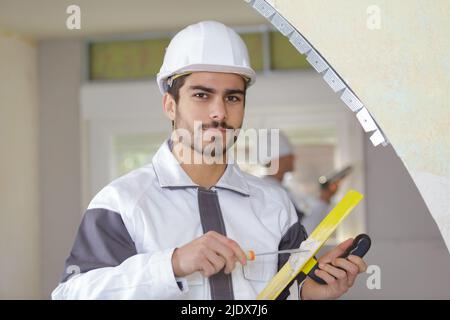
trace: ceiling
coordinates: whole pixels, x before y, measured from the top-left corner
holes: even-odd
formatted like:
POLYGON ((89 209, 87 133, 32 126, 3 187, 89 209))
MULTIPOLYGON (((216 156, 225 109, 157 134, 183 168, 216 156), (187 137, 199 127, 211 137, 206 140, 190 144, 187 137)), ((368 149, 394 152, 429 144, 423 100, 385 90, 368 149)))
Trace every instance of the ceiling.
POLYGON ((104 35, 111 35, 160 31, 175 31, 186 25, 203 20, 217 20, 232 26, 267 24, 266 20, 253 9, 243 0, 122 0, 0 0, 0 29, 38 39, 85 37, 104 35), (67 6, 77 4, 81 10, 81 30, 67 30, 66 25, 66 19, 70 16, 66 12, 67 6))

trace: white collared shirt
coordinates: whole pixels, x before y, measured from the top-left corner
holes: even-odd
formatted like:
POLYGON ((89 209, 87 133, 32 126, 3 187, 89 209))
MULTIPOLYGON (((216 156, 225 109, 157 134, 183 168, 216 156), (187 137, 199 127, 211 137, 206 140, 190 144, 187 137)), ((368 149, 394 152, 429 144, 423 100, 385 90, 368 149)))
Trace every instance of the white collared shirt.
MULTIPOLYGON (((181 167, 165 141, 157 152, 151 163, 113 181, 96 195, 89 205, 79 229, 72 252, 67 260, 63 280, 52 293, 52 299, 211 299, 209 281, 198 272, 182 278, 176 278, 173 272, 171 258, 175 248, 182 246, 203 235, 197 199, 197 186, 181 167)), ((298 221, 296 212, 286 193, 283 189, 244 172, 235 164, 228 164, 224 173, 212 190, 217 192, 227 237, 237 241, 243 250, 262 252, 279 250, 280 245, 298 247, 305 236, 298 221)), ((260 256, 243 268, 238 262, 232 273, 232 284, 235 299, 254 299, 276 273, 279 267, 277 255, 260 256)))

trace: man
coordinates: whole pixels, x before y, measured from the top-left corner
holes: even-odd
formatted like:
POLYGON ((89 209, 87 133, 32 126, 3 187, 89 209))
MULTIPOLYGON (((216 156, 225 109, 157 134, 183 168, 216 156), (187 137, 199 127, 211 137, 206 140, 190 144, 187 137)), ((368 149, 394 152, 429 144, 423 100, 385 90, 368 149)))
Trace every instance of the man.
MULTIPOLYGON (((255 81, 255 73, 250 67, 247 50, 244 43, 234 31, 220 23, 208 21, 189 26, 178 33, 172 40, 167 50, 157 81, 163 96, 163 108, 174 129, 171 139, 163 143, 151 163, 112 182, 95 196, 84 215, 61 282, 51 296, 56 299, 254 299, 288 258, 274 256, 247 263, 244 250, 267 251, 298 247, 306 236, 288 196, 281 188, 272 186, 255 177, 244 173, 234 163, 227 163, 227 150, 234 142, 243 121, 246 88, 255 81), (219 143, 223 148, 211 150, 210 145, 219 143), (202 139, 196 139, 194 132, 203 132, 202 139)), ((321 258, 321 269, 317 272, 329 285, 320 285, 308 278, 299 289, 302 299, 323 299, 339 297, 352 285, 358 273, 365 271, 366 265, 361 258, 336 259, 351 243, 350 239, 321 258)))
MULTIPOLYGON (((287 188, 285 188, 293 204, 299 219, 309 234, 328 213, 331 209, 331 200, 338 190, 340 180, 320 188, 320 196, 316 197, 304 194, 296 198, 287 188)), ((266 166, 273 166, 278 167, 277 171, 267 175, 263 178, 268 182, 282 186, 287 174, 293 172, 295 169, 295 154, 294 149, 288 137, 281 131, 279 131, 279 152, 270 158, 268 159, 264 159, 266 166)))

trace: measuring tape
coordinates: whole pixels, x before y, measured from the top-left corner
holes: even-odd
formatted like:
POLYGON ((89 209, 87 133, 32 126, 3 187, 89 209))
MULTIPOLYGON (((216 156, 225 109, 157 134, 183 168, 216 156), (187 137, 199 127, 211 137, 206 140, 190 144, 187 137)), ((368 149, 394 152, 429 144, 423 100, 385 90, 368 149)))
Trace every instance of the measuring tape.
POLYGON ((342 199, 321 222, 307 239, 301 244, 300 248, 307 251, 292 254, 290 258, 262 291, 257 295, 257 300, 275 300, 278 296, 301 271, 307 275, 316 264, 314 256, 320 249, 337 227, 347 216, 358 203, 363 199, 363 195, 358 192, 353 190, 349 190, 342 199))

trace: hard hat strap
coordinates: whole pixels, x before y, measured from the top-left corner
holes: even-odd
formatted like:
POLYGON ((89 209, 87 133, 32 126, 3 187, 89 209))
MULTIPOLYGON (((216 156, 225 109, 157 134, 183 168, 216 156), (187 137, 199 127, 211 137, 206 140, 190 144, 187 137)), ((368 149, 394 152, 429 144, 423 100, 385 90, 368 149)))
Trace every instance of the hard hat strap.
POLYGON ((173 81, 178 78, 183 76, 191 74, 193 72, 185 72, 183 73, 177 74, 170 77, 167 81, 168 87, 172 87, 173 81))

